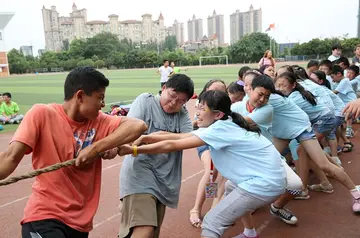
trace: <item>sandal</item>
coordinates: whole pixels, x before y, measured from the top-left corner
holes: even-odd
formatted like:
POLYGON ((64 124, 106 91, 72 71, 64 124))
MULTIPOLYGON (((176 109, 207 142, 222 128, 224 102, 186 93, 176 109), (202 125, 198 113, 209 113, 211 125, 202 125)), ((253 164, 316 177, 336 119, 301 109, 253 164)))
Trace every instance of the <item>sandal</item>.
POLYGON ((200 218, 200 211, 192 209, 189 213, 190 213, 190 219, 189 217, 191 225, 197 228, 200 228, 201 226, 202 220, 200 218), (197 216, 197 218, 193 218, 196 216, 197 216))
POLYGON ((342 147, 342 152, 349 153, 347 152, 351 152, 354 146, 352 143, 353 142, 345 142, 343 148, 342 147))

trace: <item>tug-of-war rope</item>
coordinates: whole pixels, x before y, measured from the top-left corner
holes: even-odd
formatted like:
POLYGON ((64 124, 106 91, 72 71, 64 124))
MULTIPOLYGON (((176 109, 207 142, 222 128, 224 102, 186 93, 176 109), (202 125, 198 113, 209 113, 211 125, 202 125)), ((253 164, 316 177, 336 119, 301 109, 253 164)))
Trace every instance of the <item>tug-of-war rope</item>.
POLYGON ((23 180, 35 177, 41 174, 50 172, 61 169, 62 168, 74 165, 76 160, 77 159, 72 159, 70 160, 52 165, 51 165, 47 167, 35 170, 27 174, 11 177, 7 179, 0 181, 0 186, 3 186, 15 183, 21 180, 23 180))

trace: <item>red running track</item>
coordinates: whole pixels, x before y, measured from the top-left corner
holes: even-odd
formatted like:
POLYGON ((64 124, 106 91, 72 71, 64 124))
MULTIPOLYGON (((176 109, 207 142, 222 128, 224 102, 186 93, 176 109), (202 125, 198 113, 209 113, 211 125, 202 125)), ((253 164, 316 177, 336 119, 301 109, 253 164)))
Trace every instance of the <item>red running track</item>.
MULTIPOLYGON (((299 222, 297 226, 289 226, 269 214, 269 207, 264 207, 258 210, 254 216, 257 226, 262 238, 290 238, 316 237, 321 238, 353 238, 360 237, 359 229, 360 225, 359 216, 353 214, 351 210, 352 201, 347 189, 332 180, 335 190, 334 194, 310 193, 310 200, 300 201, 292 201, 288 207, 297 215, 299 222)), ((161 231, 161 237, 184 238, 200 237, 200 229, 191 226, 188 219, 189 211, 192 207, 194 202, 196 189, 203 172, 203 167, 197 156, 196 149, 185 151, 183 161, 183 178, 179 205, 177 209, 167 209, 165 219, 161 231)), ((120 219, 118 195, 119 191, 119 173, 122 163, 122 157, 109 161, 104 161, 101 197, 98 211, 94 219, 94 229, 90 234, 91 238, 99 237, 104 238, 117 237, 120 219)), ((20 237, 21 228, 19 223, 22 217, 24 207, 31 192, 31 186, 33 178, 0 188, 0 238, 7 238, 20 237)), ((355 145, 353 152, 340 154, 344 168, 356 183, 360 184, 360 176, 359 142, 359 137, 352 140, 355 145)), ((12 176, 26 173, 32 170, 31 157, 26 155, 12 176)), ((243 228, 239 220, 236 225, 227 231, 224 237, 232 237, 242 232, 243 228)), ((0 151, 4 151, 13 134, 0 134, 0 151)), ((194 101, 187 104, 193 116, 194 101)), ((204 206, 203 213, 209 209, 211 202, 207 201, 204 206)), ((355 124, 354 129, 360 128, 355 124)))

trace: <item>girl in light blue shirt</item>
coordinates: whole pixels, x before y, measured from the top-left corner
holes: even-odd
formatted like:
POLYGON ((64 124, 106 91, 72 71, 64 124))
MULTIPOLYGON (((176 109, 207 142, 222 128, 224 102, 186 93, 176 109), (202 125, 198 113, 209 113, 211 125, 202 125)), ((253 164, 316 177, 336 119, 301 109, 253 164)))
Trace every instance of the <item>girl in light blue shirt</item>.
MULTIPOLYGON (((299 161, 303 168, 307 166, 306 160, 310 159, 314 162, 315 168, 318 172, 317 175, 322 182, 327 180, 325 173, 327 173, 336 180, 341 183, 350 190, 350 193, 354 199, 353 198, 353 203, 352 208, 354 212, 360 212, 360 192, 359 197, 353 192, 358 189, 348 175, 339 167, 330 162, 326 156, 317 140, 312 128, 311 127, 307 130, 308 134, 303 133, 301 137, 295 139, 302 145, 298 148, 305 153, 301 153, 304 158, 300 157, 299 161), (314 136, 309 136, 312 134, 314 136)), ((284 149, 288 147, 289 140, 274 140, 274 143, 277 147, 279 151, 284 151, 284 149)), ((279 69, 278 73, 279 77, 286 72, 290 72, 294 73, 294 70, 289 66, 284 66, 279 69)), ((299 174, 306 189, 308 182, 308 175, 304 171, 299 174)), ((301 199, 307 199, 309 198, 307 189, 302 193, 301 199)), ((308 168, 304 170, 308 173, 308 168)), ((275 107, 272 103, 275 112, 275 107)), ((284 109, 284 106, 279 110, 284 109)), ((290 140, 295 138, 289 138, 290 140)), ((274 122, 273 125, 274 128, 274 122)))
POLYGON ((284 193, 286 186, 286 175, 281 156, 272 143, 260 133, 260 129, 256 126, 248 124, 240 115, 231 111, 231 100, 225 92, 219 91, 207 91, 200 96, 197 111, 197 122, 199 129, 187 134, 161 134, 144 136, 137 144, 148 143, 138 147, 125 146, 120 148, 120 154, 132 154, 135 148, 135 155, 139 153, 155 154, 194 148, 204 145, 209 145, 212 160, 215 168, 226 178, 236 185, 235 189, 226 192, 227 196, 223 199, 212 209, 207 213, 202 224, 202 237, 221 237, 231 224, 247 213, 272 202, 280 195, 284 193))

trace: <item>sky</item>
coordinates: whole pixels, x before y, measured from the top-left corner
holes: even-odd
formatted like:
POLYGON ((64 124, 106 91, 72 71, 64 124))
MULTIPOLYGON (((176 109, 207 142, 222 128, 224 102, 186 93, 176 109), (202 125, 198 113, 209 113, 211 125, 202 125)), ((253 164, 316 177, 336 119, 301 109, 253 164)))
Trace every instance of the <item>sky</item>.
POLYGON ((262 25, 263 31, 274 22, 276 29, 269 34, 279 43, 298 42, 302 43, 315 38, 340 37, 346 34, 350 37, 356 37, 357 31, 358 0, 343 0, 335 6, 327 0, 304 0, 300 1, 288 0, 243 0, 234 1, 205 0, 199 1, 189 0, 175 1, 172 5, 170 1, 156 0, 144 0, 130 1, 108 0, 95 1, 81 0, 1 0, 1 12, 15 12, 14 16, 5 29, 4 36, 6 43, 6 49, 19 48, 23 45, 33 45, 35 54, 40 49, 45 48, 45 42, 41 10, 44 5, 47 9, 54 5, 61 16, 68 16, 75 1, 78 9, 87 8, 88 20, 108 20, 108 14, 118 14, 120 21, 131 19, 141 20, 141 15, 149 12, 155 21, 161 12, 164 17, 166 26, 172 25, 175 19, 180 22, 184 22, 185 30, 185 40, 187 40, 187 21, 195 14, 197 18, 203 18, 204 27, 204 34, 207 34, 207 18, 215 9, 218 14, 224 15, 225 35, 225 42, 230 43, 230 15, 237 10, 248 11, 251 3, 255 9, 262 8, 262 25))

